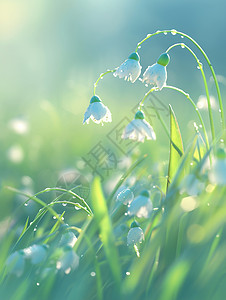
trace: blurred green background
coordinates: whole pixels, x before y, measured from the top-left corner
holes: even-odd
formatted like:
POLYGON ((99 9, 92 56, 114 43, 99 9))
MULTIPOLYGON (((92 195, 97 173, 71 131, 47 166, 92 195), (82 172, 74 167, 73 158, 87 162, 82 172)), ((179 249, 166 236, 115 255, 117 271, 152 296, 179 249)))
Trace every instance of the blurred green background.
MULTIPOLYGON (((221 80, 220 86, 224 100, 226 91, 225 84, 225 50, 226 46, 225 29, 226 24, 225 17, 226 4, 224 0, 208 1, 156 1, 140 1, 68 0, 64 1, 56 0, 0 0, 0 7, 0 133, 1 145, 0 152, 1 168, 0 172, 2 208, 0 218, 7 216, 14 207, 14 194, 4 187, 8 185, 20 188, 32 187, 32 191, 36 192, 47 187, 55 186, 62 171, 77 168, 81 165, 80 158, 102 140, 123 117, 133 118, 131 110, 142 98, 147 89, 141 82, 129 83, 109 75, 100 82, 97 88, 97 93, 112 112, 114 122, 101 126, 96 124, 82 125, 83 115, 88 105, 93 92, 93 84, 101 72, 119 66, 135 49, 137 43, 145 37, 147 33, 152 33, 159 29, 176 29, 192 36, 206 51, 221 80)), ((199 96, 205 93, 201 75, 193 58, 185 49, 176 48, 171 51, 171 61, 168 67, 168 84, 187 90, 196 103, 199 96)), ((179 121, 185 145, 194 134, 193 121, 197 118, 190 104, 183 96, 169 90, 163 90, 157 97, 167 105, 171 103, 179 121)), ((143 45, 139 52, 143 69, 155 62, 159 55, 175 42, 182 41, 180 37, 169 34, 165 37, 163 34, 152 38, 143 45)), ((168 140, 157 119, 153 119, 153 126, 157 135, 157 142, 148 142, 140 146, 140 151, 148 153, 158 161, 168 160, 168 140)), ((205 66, 211 95, 216 96, 214 87, 211 83, 209 69, 205 66)), ((219 122, 218 112, 214 112, 215 121, 219 122)), ((208 121, 207 112, 204 112, 204 121, 208 121)), ((199 52, 198 57, 204 62, 199 52)), ((162 117, 168 122, 167 116, 162 117)))

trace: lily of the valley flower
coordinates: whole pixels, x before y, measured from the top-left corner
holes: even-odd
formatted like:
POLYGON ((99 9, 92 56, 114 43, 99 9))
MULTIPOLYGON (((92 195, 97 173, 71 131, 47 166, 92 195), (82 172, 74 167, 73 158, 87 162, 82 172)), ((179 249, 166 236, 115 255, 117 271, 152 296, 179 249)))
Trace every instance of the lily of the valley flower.
POLYGON ((143 231, 140 227, 138 223, 135 221, 131 224, 131 228, 128 233, 127 238, 127 245, 134 245, 140 243, 144 240, 144 235, 143 231))
POLYGON ((153 206, 151 201, 149 197, 149 193, 147 190, 143 190, 140 195, 133 200, 128 210, 128 214, 132 216, 135 215, 139 218, 148 218, 151 214, 153 210, 153 206))
POLYGON ((141 68, 142 68, 139 62, 140 60, 140 58, 137 52, 135 52, 130 55, 127 60, 124 61, 116 70, 113 74, 115 77, 118 76, 120 77, 118 78, 126 78, 124 79, 130 81, 133 83, 136 81, 139 76, 141 72, 141 68))
POLYGON ((60 240, 59 245, 60 246, 69 246, 73 248, 77 240, 77 238, 73 232, 71 231, 67 231, 67 232, 63 234, 60 240))
POLYGON ((128 188, 125 188, 127 189, 123 189, 117 196, 117 199, 116 200, 123 203, 125 205, 129 204, 133 201, 134 197, 134 195, 132 191, 128 188))
POLYGON ((79 265, 79 257, 73 250, 70 246, 66 246, 68 247, 65 247, 63 252, 60 258, 57 262, 56 264, 56 268, 59 270, 62 270, 65 274, 69 274, 72 270, 76 269, 79 265))
POLYGON ((6 262, 7 269, 8 273, 16 275, 18 277, 20 277, 23 273, 25 265, 25 261, 24 254, 23 250, 18 250, 20 251, 13 252, 8 258, 6 262))
POLYGON ((122 135, 122 139, 129 139, 136 140, 140 142, 144 142, 145 138, 148 140, 154 140, 157 138, 156 137, 155 133, 152 127, 144 118, 145 117, 143 112, 142 111, 138 111, 135 115, 135 117, 126 127, 122 135))
POLYGON ((219 148, 221 149, 218 149, 215 161, 214 161, 212 166, 209 172, 209 179, 212 184, 225 185, 226 185, 226 152, 223 148, 219 148))
POLYGON ((87 123, 88 125, 90 117, 93 121, 94 122, 98 124, 101 123, 102 123, 103 126, 103 122, 112 122, 111 113, 107 106, 104 105, 101 100, 98 96, 93 96, 90 101, 90 104, 87 109, 84 115, 84 117, 83 124, 87 123))
POLYGON ((143 79, 142 81, 147 83, 148 84, 153 84, 157 86, 160 91, 166 84, 167 76, 166 66, 168 65, 168 64, 170 60, 168 53, 163 53, 158 59, 156 63, 151 66, 148 66, 148 67, 144 73, 143 75, 143 79))
POLYGON ((37 245, 35 244, 29 247, 24 249, 25 258, 30 259, 33 265, 38 264, 45 260, 47 256, 47 245, 37 245))

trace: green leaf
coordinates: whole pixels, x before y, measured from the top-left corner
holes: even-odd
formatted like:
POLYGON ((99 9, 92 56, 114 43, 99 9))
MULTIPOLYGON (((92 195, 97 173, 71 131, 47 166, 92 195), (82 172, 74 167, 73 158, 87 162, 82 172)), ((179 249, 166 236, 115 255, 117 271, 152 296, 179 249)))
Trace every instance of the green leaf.
POLYGON ((169 161, 168 174, 167 189, 172 180, 172 179, 176 173, 177 170, 180 163, 180 159, 184 153, 183 146, 183 144, 179 127, 175 114, 171 106, 172 105, 169 105, 170 113, 170 156, 169 161))
POLYGON ((105 252, 107 260, 116 283, 120 284, 121 276, 120 265, 119 261, 118 254, 115 244, 114 236, 113 234, 111 221, 109 217, 106 201, 103 194, 99 177, 95 177, 93 182, 91 191, 91 195, 94 215, 94 219, 99 227, 100 236, 105 252))

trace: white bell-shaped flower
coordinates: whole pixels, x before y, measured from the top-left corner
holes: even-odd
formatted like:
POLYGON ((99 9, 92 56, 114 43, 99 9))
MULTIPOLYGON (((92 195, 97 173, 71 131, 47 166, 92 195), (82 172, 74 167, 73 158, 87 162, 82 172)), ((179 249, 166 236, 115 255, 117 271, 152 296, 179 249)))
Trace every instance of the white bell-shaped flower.
POLYGON ((149 218, 153 210, 153 205, 149 197, 149 192, 146 190, 144 190, 140 195, 133 200, 128 209, 128 215, 132 216, 136 216, 139 218, 149 218))
POLYGON ((69 246, 73 248, 77 240, 77 238, 73 232, 71 231, 67 231, 67 232, 63 234, 60 240, 59 245, 60 246, 69 246))
POLYGON ((214 162, 213 163, 208 175, 209 177, 210 182, 213 184, 224 185, 226 185, 226 153, 224 149, 220 148, 217 152, 217 156, 214 162))
POLYGON ((46 259, 47 255, 47 245, 37 245, 35 244, 29 247, 24 249, 25 258, 28 259, 30 259, 32 264, 38 264, 42 262, 46 259))
POLYGON ((132 82, 133 83, 135 82, 140 75, 141 71, 141 67, 142 68, 139 62, 140 60, 140 58, 137 52, 135 52, 130 55, 127 60, 124 61, 116 70, 113 74, 115 77, 118 76, 120 77, 118 78, 124 78, 124 79, 132 82))
POLYGON ((100 122, 103 126, 103 122, 111 122, 112 120, 111 113, 107 106, 106 106, 102 103, 100 98, 97 96, 93 96, 90 101, 90 104, 87 109, 84 115, 83 125, 84 124, 86 123, 89 124, 90 117, 95 123, 99 124, 100 122))
POLYGON ((144 118, 144 114, 142 111, 138 111, 135 116, 135 117, 126 127, 122 135, 122 139, 128 139, 135 140, 140 142, 144 142, 145 138, 148 140, 154 140, 157 138, 156 137, 155 133, 152 127, 144 118))
POLYGON ((13 274, 17 276, 18 277, 20 277, 23 273, 25 265, 24 253, 23 250, 19 250, 12 253, 8 258, 6 262, 7 271, 9 274, 13 274))
POLYGON ((66 246, 68 247, 65 247, 63 252, 56 264, 56 267, 58 270, 62 270, 65 274, 69 274, 72 270, 76 269, 79 265, 79 257, 73 250, 70 246, 66 246))
POLYGON ((141 229, 139 225, 135 220, 131 225, 131 227, 128 233, 127 238, 127 245, 135 245, 143 242, 144 238, 144 234, 142 229, 141 229))
POLYGON ((134 197, 134 195, 132 191, 128 188, 127 188, 125 189, 124 189, 120 192, 119 192, 117 196, 116 201, 118 201, 124 204, 125 205, 129 204, 133 201, 134 197))
POLYGON ((146 82, 146 84, 152 84, 157 86, 160 91, 166 84, 167 76, 167 74, 166 67, 169 62, 170 59, 168 54, 167 53, 163 53, 158 59, 156 63, 151 66, 148 66, 143 75, 143 82, 146 82))

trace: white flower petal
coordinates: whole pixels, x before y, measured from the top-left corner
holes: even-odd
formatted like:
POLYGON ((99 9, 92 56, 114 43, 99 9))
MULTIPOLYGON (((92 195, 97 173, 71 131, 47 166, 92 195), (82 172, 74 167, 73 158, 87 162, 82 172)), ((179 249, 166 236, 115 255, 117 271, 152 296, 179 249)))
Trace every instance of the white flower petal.
POLYGON ((113 74, 115 77, 118 76, 120 77, 118 78, 126 78, 124 79, 130 81, 133 83, 136 81, 139 76, 141 72, 141 68, 142 68, 139 62, 133 59, 128 59, 122 63, 113 74))
POLYGON ((47 256, 47 252, 46 248, 42 245, 37 245, 35 244, 29 247, 24 249, 25 256, 27 259, 31 259, 31 263, 34 264, 38 264, 42 262, 46 257, 47 256))
POLYGON ((143 119, 134 119, 127 125, 123 132, 122 137, 124 139, 129 139, 136 140, 140 142, 144 142, 145 138, 145 137, 149 140, 155 140, 156 138, 156 136, 154 131, 150 124, 147 121, 143 119))
POLYGON ((209 172, 209 179, 212 184, 226 185, 226 159, 219 159, 215 160, 210 171, 209 172))
POLYGON ((166 67, 161 65, 157 63, 156 63, 147 68, 143 75, 143 83, 145 80, 147 84, 156 84, 159 89, 160 90, 166 85, 167 75, 166 67))
POLYGON ((148 218, 152 212, 153 208, 153 206, 151 200, 147 197, 140 195, 134 199, 130 205, 128 212, 129 215, 135 215, 139 218, 145 217, 143 218, 148 218))
POLYGON ((105 122, 112 122, 111 113, 107 106, 106 106, 101 102, 94 102, 90 104, 85 113, 84 118, 83 124, 86 122, 88 124, 90 117, 95 123, 99 124, 105 122))
POLYGON ((7 270, 9 273, 14 274, 18 277, 20 277, 23 273, 25 265, 25 262, 23 254, 18 251, 17 251, 13 253, 8 257, 8 258, 6 262, 7 270))
POLYGON ((127 236, 127 243, 128 245, 140 243, 144 240, 144 235, 143 230, 139 227, 134 227, 130 229, 127 236))

